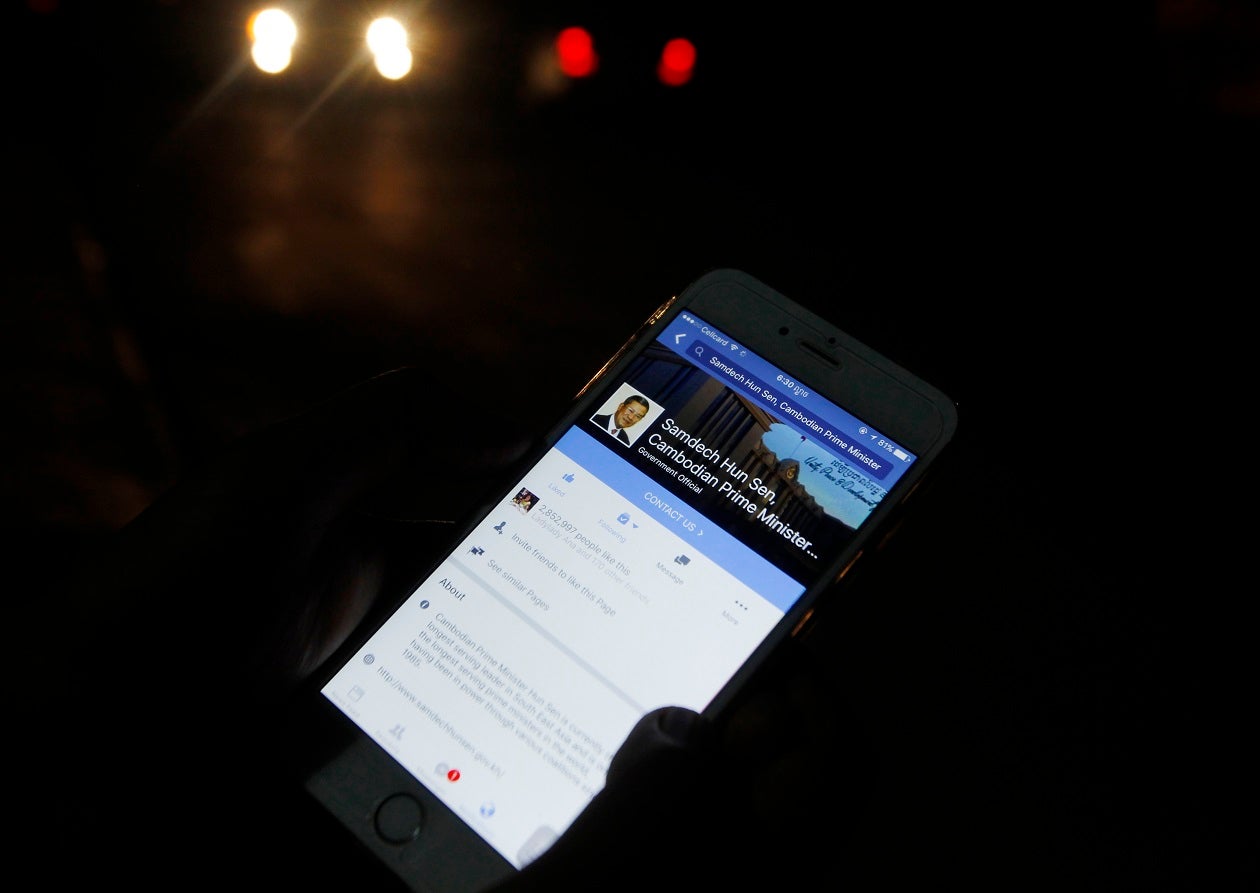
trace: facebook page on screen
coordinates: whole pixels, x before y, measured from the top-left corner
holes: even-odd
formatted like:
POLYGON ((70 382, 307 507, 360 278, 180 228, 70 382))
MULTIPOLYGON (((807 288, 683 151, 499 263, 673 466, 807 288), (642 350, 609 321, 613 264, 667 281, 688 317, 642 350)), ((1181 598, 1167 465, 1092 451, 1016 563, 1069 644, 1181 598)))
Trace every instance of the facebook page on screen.
POLYGON ((702 710, 866 519, 913 462, 914 455, 697 317, 682 312, 616 380, 607 383, 595 413, 577 421, 323 689, 322 693, 518 868, 545 850, 602 787, 610 759, 643 713, 668 704, 702 710))

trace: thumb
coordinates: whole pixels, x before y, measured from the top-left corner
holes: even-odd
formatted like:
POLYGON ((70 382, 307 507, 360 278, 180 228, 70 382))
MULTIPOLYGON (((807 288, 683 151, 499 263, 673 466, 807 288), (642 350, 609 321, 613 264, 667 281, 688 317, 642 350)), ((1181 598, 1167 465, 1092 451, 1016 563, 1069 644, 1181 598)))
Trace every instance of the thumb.
POLYGON ((493 889, 498 893, 567 889, 597 885, 602 889, 669 889, 703 879, 712 871, 712 855, 690 827, 708 809, 713 782, 709 756, 714 736, 710 724, 691 709, 663 706, 641 717, 610 763, 606 785, 552 847, 505 884, 493 889))

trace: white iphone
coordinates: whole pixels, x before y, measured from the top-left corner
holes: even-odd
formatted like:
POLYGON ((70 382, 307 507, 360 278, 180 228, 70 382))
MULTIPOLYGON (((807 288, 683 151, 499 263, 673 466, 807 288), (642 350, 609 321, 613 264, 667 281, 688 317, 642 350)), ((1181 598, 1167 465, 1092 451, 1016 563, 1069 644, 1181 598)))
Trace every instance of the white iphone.
POLYGON ((405 592, 383 622, 355 637, 320 673, 310 705, 314 757, 304 776, 307 789, 415 891, 476 891, 522 868, 548 849, 602 787, 610 760, 640 717, 659 706, 679 705, 717 716, 763 660, 797 630, 822 598, 839 598, 838 582, 897 511, 953 437, 957 422, 954 403, 939 390, 744 272, 712 270, 662 304, 581 392, 535 452, 460 526, 449 551, 405 592))

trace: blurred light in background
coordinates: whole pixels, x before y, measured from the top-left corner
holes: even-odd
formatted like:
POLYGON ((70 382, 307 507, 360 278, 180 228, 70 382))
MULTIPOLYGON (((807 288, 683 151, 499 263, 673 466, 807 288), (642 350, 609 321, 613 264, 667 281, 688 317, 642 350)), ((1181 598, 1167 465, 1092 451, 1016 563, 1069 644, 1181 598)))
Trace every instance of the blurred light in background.
POLYGON ((413 57, 408 45, 408 33, 401 23, 391 17, 381 17, 372 22, 367 31, 367 44, 374 58, 376 68, 383 77, 392 80, 397 80, 403 77, 411 70, 413 57))
POLYGON ((687 83, 693 75, 696 59, 696 48, 690 41, 684 38, 675 38, 668 41, 662 51, 657 68, 658 79, 667 86, 681 86, 687 83))
MULTIPOLYGON (((251 43, 251 56, 257 68, 268 74, 279 74, 289 69, 293 61, 293 49, 298 37, 298 25, 292 16, 282 9, 274 7, 253 12, 248 21, 247 30, 251 43)), ((367 27, 366 44, 379 74, 388 80, 400 80, 412 70, 413 60, 407 29, 396 18, 385 16, 373 20, 367 27)), ((336 55, 337 51, 325 46, 314 46, 307 41, 307 55, 336 55)), ((327 32, 329 22, 303 22, 303 28, 319 32, 321 23, 327 32)))
POLYGON ((593 75, 598 69, 599 59, 594 47, 594 42, 590 33, 582 27, 572 26, 560 31, 555 40, 556 61, 561 71, 567 76, 573 78, 584 78, 593 75))
MULTIPOLYGON (((596 50, 593 36, 587 29, 577 26, 563 28, 554 40, 555 63, 564 75, 573 79, 590 78, 599 71, 600 57, 596 50)), ((666 42, 657 61, 656 76, 660 83, 673 87, 682 86, 690 81, 694 73, 697 55, 695 45, 687 38, 677 37, 666 42)))
POLYGON ((247 31, 252 42, 251 55, 256 66, 262 71, 269 74, 277 74, 288 68, 292 60, 292 48, 297 38, 297 25, 289 14, 279 8, 270 8, 256 12, 251 16, 247 25, 247 31))

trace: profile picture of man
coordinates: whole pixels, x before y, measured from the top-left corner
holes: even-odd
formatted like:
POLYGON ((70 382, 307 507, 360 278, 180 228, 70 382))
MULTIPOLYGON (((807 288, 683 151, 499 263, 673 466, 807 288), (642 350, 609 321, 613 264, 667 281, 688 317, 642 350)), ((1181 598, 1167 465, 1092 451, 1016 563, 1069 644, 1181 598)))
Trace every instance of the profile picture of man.
POLYGON ((632 435, 628 430, 639 423, 652 409, 650 402, 640 394, 631 392, 625 395, 609 412, 592 416, 591 421, 607 433, 628 447, 637 436, 637 432, 632 435))

